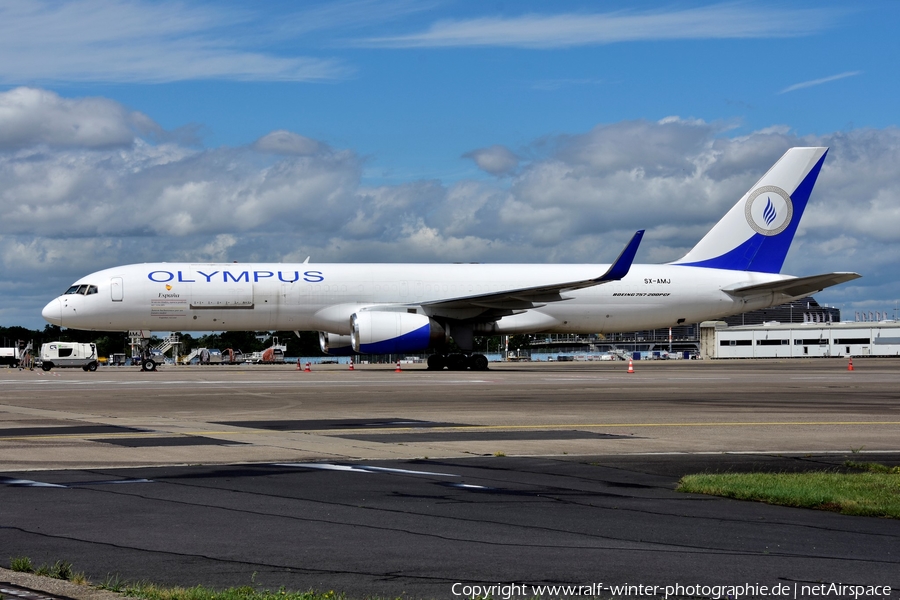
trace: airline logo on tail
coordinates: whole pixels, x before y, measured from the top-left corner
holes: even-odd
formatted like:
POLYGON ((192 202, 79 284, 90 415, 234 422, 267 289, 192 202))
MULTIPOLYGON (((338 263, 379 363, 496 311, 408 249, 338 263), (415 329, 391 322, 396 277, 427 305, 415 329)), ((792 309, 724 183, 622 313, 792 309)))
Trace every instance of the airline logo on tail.
POLYGON ((763 186, 753 191, 748 198, 745 207, 745 215, 748 223, 753 230, 765 236, 773 236, 782 232, 790 225, 793 214, 793 204, 788 193, 776 186, 763 186))

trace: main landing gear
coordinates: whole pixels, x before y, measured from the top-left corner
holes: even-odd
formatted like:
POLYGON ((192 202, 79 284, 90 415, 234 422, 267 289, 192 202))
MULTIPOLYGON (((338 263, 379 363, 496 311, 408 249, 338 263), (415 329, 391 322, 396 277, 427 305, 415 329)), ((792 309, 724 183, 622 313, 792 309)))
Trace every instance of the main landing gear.
POLYGON ((436 354, 428 356, 427 363, 428 370, 441 370, 445 368, 455 371, 467 370, 480 371, 484 371, 488 370, 488 361, 487 357, 481 354, 450 354, 446 355, 436 354))

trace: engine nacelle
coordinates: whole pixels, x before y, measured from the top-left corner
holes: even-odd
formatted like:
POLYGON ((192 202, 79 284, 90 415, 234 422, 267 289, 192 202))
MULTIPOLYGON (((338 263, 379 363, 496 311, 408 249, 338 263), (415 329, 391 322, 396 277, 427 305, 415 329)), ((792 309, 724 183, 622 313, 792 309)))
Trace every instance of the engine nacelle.
POLYGON ((334 356, 346 356, 354 354, 352 343, 351 336, 347 335, 342 335, 325 332, 319 332, 319 336, 320 346, 323 353, 334 356))
POLYGON ((366 354, 384 354, 414 352, 419 352, 436 345, 442 345, 448 341, 448 334, 439 323, 425 315, 402 312, 372 311, 356 313, 351 318, 351 330, 352 347, 355 352, 366 354))

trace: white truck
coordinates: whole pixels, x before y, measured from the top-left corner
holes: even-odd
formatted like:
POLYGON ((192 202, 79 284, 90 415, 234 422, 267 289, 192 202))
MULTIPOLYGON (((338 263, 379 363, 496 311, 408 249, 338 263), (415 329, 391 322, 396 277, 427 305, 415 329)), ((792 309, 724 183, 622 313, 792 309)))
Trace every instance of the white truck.
POLYGON ((10 348, 0 348, 0 365, 8 365, 14 368, 19 366, 19 353, 17 348, 8 347, 10 348))
POLYGON ((45 371, 49 371, 54 367, 80 367, 85 371, 96 371, 99 364, 98 360, 96 344, 90 343, 60 342, 51 342, 41 345, 41 368, 45 371))
POLYGON ((19 367, 31 368, 31 362, 32 342, 26 342, 18 339, 13 347, 8 347, 0 348, 0 365, 6 365, 14 368, 19 367))

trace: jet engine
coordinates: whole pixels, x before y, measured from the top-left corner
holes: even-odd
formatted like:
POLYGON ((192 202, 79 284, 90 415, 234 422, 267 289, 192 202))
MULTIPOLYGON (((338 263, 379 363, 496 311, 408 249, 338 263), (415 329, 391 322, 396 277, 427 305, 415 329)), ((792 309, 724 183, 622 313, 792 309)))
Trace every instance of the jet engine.
POLYGON ((347 335, 342 335, 319 331, 319 338, 320 346, 323 353, 335 356, 345 356, 354 354, 352 343, 351 336, 347 335))
POLYGON ((352 347, 355 352, 366 354, 385 354, 423 351, 430 347, 445 344, 448 340, 448 335, 445 329, 436 321, 424 315, 402 312, 372 311, 355 313, 351 318, 351 330, 352 347))

